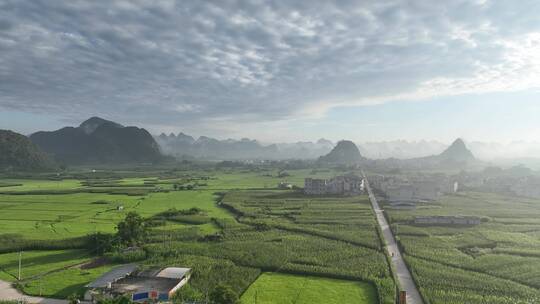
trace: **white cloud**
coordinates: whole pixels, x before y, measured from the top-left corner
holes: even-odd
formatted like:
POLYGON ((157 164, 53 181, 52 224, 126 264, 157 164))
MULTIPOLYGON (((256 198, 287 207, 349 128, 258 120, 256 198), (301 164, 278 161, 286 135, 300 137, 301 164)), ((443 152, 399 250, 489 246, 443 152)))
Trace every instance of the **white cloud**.
POLYGON ((333 107, 380 104, 388 101, 426 99, 434 96, 536 89, 540 82, 540 22, 534 9, 537 1, 525 1, 519 5, 500 1, 472 1, 460 0, 443 2, 415 1, 366 1, 308 2, 304 1, 264 2, 145 1, 65 2, 3 0, 0 6, 0 108, 63 115, 67 118, 78 117, 89 112, 117 117, 132 116, 147 124, 185 124, 202 126, 210 119, 227 121, 230 125, 295 119, 295 115, 314 119, 321 118, 333 107))

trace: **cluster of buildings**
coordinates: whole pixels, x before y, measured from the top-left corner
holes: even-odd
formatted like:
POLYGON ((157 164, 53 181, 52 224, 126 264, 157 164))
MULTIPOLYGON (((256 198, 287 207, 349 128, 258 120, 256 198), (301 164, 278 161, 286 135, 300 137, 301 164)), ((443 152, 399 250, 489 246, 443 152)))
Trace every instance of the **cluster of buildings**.
POLYGON ((518 178, 513 184, 510 188, 512 192, 519 196, 534 198, 540 198, 540 177, 536 176, 528 176, 530 177, 518 178))
POLYGON ((343 176, 337 176, 333 178, 329 179, 322 179, 306 178, 304 182, 304 193, 308 195, 325 195, 329 194, 336 195, 356 195, 364 193, 364 183, 363 179, 355 175, 345 175, 343 176))
POLYGON ((478 225, 481 223, 481 219, 479 217, 471 216, 416 216, 414 219, 414 223, 420 225, 455 225, 457 226, 478 225))
POLYGON ((403 202, 428 201, 437 200, 442 194, 454 193, 458 191, 459 187, 459 183, 454 179, 443 174, 429 174, 431 175, 397 176, 374 175, 369 177, 370 185, 384 194, 389 202, 403 202))
POLYGON ((474 190, 482 191, 533 198, 540 198, 540 176, 534 174, 529 170, 524 169, 518 166, 504 170, 496 167, 488 168, 481 172, 462 172, 456 177, 463 186, 464 188, 474 190))
POLYGON ((134 264, 128 264, 120 266, 114 268, 86 286, 87 290, 83 299, 87 301, 97 302, 102 300, 119 296, 126 296, 135 302, 162 301, 169 301, 172 297, 181 287, 187 283, 191 275, 191 268, 170 267, 164 268, 153 268, 144 270, 140 270, 138 266, 134 264))

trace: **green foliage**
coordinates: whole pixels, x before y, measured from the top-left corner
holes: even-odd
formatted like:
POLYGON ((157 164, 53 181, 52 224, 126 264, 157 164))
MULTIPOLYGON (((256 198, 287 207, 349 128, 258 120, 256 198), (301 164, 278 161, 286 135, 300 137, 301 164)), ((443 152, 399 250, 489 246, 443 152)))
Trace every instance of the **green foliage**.
POLYGON ((110 262, 122 264, 135 262, 144 260, 148 257, 147 256, 146 252, 142 249, 124 250, 118 249, 118 250, 106 253, 105 256, 110 262))
POLYGON ((129 212, 124 220, 117 225, 117 235, 121 243, 130 246, 135 246, 141 242, 147 234, 147 229, 144 220, 138 213, 134 212, 129 212))
POLYGON ((67 299, 69 304, 78 304, 79 300, 80 302, 78 295, 76 294, 71 294, 67 299))
POLYGON ((192 303, 202 302, 204 300, 204 296, 200 291, 195 288, 190 285, 192 284, 186 284, 179 290, 173 295, 172 299, 173 303, 177 304, 192 303))
POLYGON ((237 293, 228 286, 226 285, 217 285, 210 294, 210 299, 212 304, 236 304, 239 302, 239 298, 237 293))
POLYGON ((99 232, 92 235, 88 236, 88 247, 90 251, 97 255, 102 255, 106 252, 111 251, 115 245, 116 239, 113 235, 99 232))

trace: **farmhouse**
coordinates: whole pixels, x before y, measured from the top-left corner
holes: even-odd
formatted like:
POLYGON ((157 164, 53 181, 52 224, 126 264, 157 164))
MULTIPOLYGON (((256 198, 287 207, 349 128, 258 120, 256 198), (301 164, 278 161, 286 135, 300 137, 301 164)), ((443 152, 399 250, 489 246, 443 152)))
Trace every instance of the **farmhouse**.
POLYGON ((414 220, 414 224, 427 225, 477 225, 481 223, 480 218, 472 216, 416 216, 414 220))
POLYGON ((185 268, 172 267, 162 268, 155 268, 143 271, 139 271, 137 265, 133 264, 129 264, 114 268, 86 286, 88 290, 83 298, 88 301, 97 301, 104 298, 111 298, 117 296, 126 296, 137 302, 145 302, 149 300, 162 301, 168 301, 173 295, 178 290, 187 283, 191 275, 191 268, 185 268))
POLYGON ((363 181, 360 177, 353 175, 348 175, 344 176, 337 176, 331 179, 319 179, 305 178, 304 189, 305 194, 312 195, 337 194, 340 195, 349 195, 362 194, 364 186, 363 181))

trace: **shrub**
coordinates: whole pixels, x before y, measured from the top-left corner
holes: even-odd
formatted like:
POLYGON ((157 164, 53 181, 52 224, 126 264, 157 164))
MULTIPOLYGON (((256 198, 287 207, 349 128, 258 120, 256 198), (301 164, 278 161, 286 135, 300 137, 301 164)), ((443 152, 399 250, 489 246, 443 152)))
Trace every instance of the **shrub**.
POLYGON ((211 303, 216 304, 235 304, 239 302, 239 298, 237 293, 232 290, 229 286, 223 285, 219 285, 210 293, 210 297, 211 303))

